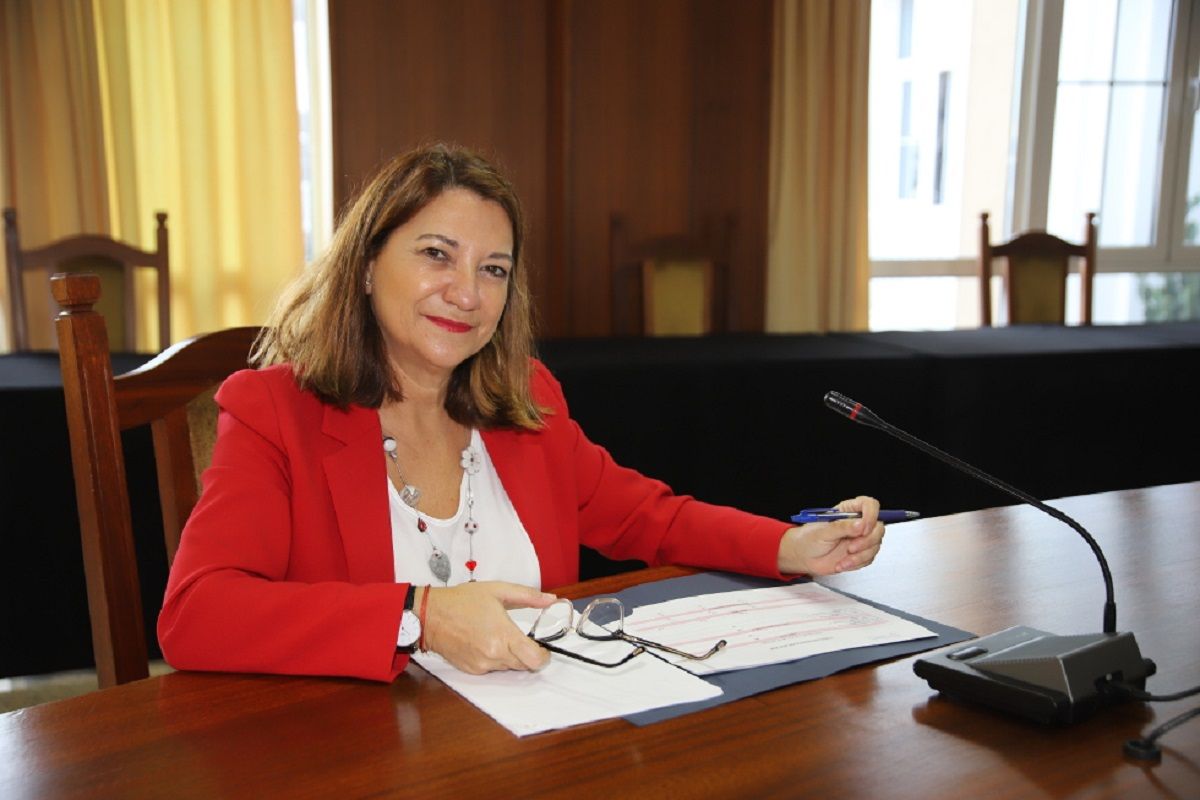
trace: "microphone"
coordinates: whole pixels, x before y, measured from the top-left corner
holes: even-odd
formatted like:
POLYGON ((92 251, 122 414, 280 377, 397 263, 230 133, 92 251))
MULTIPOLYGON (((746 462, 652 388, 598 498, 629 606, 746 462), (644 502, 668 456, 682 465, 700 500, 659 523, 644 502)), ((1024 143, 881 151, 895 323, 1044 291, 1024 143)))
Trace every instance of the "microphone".
POLYGON ((882 431, 976 479, 1041 510, 1075 530, 1085 540, 1099 563, 1106 591, 1101 634, 1058 636, 1021 625, 978 639, 968 645, 915 661, 914 672, 938 692, 1048 724, 1069 724, 1087 716, 1100 707, 1128 697, 1126 692, 1111 691, 1109 684, 1115 681, 1144 688, 1145 679, 1156 672, 1154 661, 1142 658, 1132 632, 1116 632, 1116 608, 1111 572, 1100 546, 1083 526, 1063 512, 883 420, 860 403, 832 390, 824 396, 825 405, 852 421, 882 431))

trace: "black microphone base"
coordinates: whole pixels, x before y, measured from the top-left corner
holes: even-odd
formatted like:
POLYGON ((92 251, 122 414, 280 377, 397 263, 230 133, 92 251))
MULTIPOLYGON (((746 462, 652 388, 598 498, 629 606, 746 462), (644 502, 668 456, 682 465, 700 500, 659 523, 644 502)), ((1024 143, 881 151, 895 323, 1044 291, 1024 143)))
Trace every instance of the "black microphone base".
POLYGON ((930 687, 950 697, 985 706, 1048 725, 1067 725, 1085 718, 1097 710, 1125 698, 1120 692, 1104 689, 1109 681, 1118 680, 1142 689, 1157 667, 1152 660, 1142 658, 1132 632, 1059 636, 1020 625, 915 661, 914 672, 929 683, 930 687))

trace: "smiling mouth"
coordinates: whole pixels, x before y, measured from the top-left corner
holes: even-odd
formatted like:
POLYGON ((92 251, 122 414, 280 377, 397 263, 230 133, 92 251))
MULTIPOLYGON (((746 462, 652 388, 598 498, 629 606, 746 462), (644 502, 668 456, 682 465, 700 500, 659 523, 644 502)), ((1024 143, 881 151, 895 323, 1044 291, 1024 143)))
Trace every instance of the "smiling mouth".
POLYGON ((458 333, 464 333, 472 330, 474 326, 469 324, 445 318, 434 316, 425 317, 434 324, 448 331, 458 333))

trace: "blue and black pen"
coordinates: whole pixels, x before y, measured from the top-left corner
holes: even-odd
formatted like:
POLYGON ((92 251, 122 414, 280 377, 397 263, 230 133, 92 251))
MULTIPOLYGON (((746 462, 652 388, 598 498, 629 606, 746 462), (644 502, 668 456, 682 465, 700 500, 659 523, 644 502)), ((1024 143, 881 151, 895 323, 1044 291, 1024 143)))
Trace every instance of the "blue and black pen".
MULTIPOLYGON (((856 519, 861 517, 861 512, 855 511, 844 511, 834 508, 812 508, 804 510, 790 518, 793 523, 803 523, 824 522, 848 519, 856 519)), ((878 521, 885 523, 891 523, 912 520, 920 517, 919 512, 908 510, 902 510, 882 509, 878 515, 878 521)))

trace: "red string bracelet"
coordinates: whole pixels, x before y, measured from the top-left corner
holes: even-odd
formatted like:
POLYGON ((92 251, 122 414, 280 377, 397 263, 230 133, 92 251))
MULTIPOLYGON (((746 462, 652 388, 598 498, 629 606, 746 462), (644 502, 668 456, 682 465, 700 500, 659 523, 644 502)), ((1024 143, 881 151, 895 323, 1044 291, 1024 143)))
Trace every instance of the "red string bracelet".
POLYGON ((431 586, 425 585, 420 606, 418 617, 421 632, 418 641, 418 650, 423 653, 429 651, 425 638, 426 614, 428 602, 431 586))

